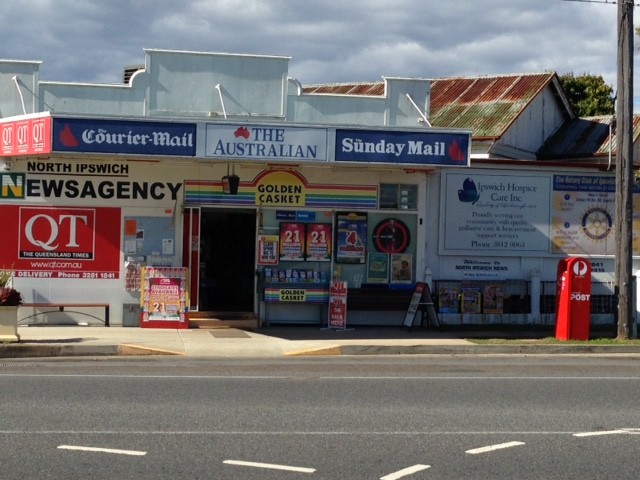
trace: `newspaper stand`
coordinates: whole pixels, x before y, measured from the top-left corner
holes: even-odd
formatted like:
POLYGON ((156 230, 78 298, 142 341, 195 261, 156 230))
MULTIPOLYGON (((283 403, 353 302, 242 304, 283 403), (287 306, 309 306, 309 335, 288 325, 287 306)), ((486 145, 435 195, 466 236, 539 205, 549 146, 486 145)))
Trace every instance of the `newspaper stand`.
POLYGON ((560 340, 589 340, 590 332, 590 317, 591 275, 592 269, 591 264, 587 259, 578 257, 564 259, 559 262, 557 272, 556 311, 556 338, 560 340))

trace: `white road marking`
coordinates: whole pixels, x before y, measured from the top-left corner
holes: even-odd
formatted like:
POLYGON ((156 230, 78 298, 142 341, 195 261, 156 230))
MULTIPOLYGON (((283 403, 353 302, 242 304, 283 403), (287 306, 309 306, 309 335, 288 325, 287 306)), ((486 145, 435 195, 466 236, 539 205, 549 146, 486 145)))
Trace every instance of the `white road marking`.
POLYGON ((430 465, 417 464, 417 465, 412 466, 387 475, 380 478, 380 480, 396 480, 401 478, 418 472, 430 468, 430 465))
POLYGON ((140 456, 144 456, 148 452, 129 450, 113 449, 93 447, 79 446, 63 445, 56 447, 59 449, 81 451, 95 452, 117 454, 121 455, 140 456))
POLYGON ((600 436, 604 435, 625 434, 640 434, 640 429, 634 428, 623 428, 625 429, 620 429, 605 431, 598 431, 586 432, 574 433, 573 436, 580 437, 600 436))
POLYGON ((517 446, 525 445, 524 442, 513 441, 510 442, 482 447, 474 449, 468 450, 467 449, 466 453, 471 454, 479 454, 501 449, 509 448, 517 446))
POLYGON ((573 436, 578 437, 600 436, 605 435, 621 434, 625 433, 627 433, 622 430, 618 429, 619 430, 602 431, 582 432, 573 434, 573 436))
POLYGON ((260 468, 272 469, 290 471, 302 473, 314 473, 315 469, 311 468, 299 467, 283 465, 254 462, 243 461, 233 460, 224 460, 223 463, 231 465, 244 466, 260 468))

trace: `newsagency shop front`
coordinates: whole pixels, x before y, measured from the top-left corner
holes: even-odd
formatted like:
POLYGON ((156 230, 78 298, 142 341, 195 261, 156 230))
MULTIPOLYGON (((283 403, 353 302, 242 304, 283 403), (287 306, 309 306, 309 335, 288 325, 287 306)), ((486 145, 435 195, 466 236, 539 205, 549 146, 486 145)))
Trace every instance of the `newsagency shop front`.
POLYGON ((21 324, 62 323, 187 327, 191 318, 252 319, 256 324, 284 322, 325 324, 331 280, 346 280, 350 304, 347 321, 352 324, 400 324, 417 281, 422 281, 425 268, 425 230, 429 221, 426 209, 426 179, 435 168, 469 167, 470 132, 419 128, 373 128, 254 123, 68 117, 45 113, 0 120, 4 141, 2 155, 0 210, 7 230, 0 241, 0 266, 14 271, 14 283, 26 301, 19 314, 21 324))

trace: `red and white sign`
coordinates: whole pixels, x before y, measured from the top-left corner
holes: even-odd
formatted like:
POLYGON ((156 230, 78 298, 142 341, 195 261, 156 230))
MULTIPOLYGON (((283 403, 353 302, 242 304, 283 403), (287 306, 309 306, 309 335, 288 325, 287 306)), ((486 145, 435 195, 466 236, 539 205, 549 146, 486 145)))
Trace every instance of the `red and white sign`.
POLYGON ((330 289, 328 326, 329 328, 346 329, 347 298, 347 282, 335 280, 331 284, 330 289))
POLYGON ((142 308, 141 317, 141 327, 152 328, 188 328, 188 316, 187 299, 188 293, 187 280, 189 276, 189 269, 181 267, 143 267, 142 275, 141 304, 142 308))
POLYGON ((51 153, 51 131, 52 119, 47 113, 45 116, 34 116, 16 117, 12 120, 0 121, 0 156, 8 156, 39 155, 51 153))
POLYGON ((18 225, 18 231, 14 234, 4 235, 0 241, 0 265, 11 265, 16 277, 45 278, 114 279, 119 277, 120 263, 121 211, 117 208, 36 207, 30 206, 7 205, 0 207, 0 216, 6 225, 18 225))

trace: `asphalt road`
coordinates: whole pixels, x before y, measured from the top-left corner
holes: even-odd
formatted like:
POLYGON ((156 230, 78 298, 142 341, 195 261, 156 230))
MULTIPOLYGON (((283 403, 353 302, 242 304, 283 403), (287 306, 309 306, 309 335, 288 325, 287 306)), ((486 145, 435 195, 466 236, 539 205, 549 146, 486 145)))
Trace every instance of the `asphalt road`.
POLYGON ((569 357, 388 357, 293 358, 253 361, 170 358, 79 360, 19 360, 0 362, 0 462, 3 479, 41 478, 144 479, 182 478, 197 479, 443 479, 637 479, 640 466, 640 420, 638 396, 640 389, 640 362, 633 358, 569 357))

